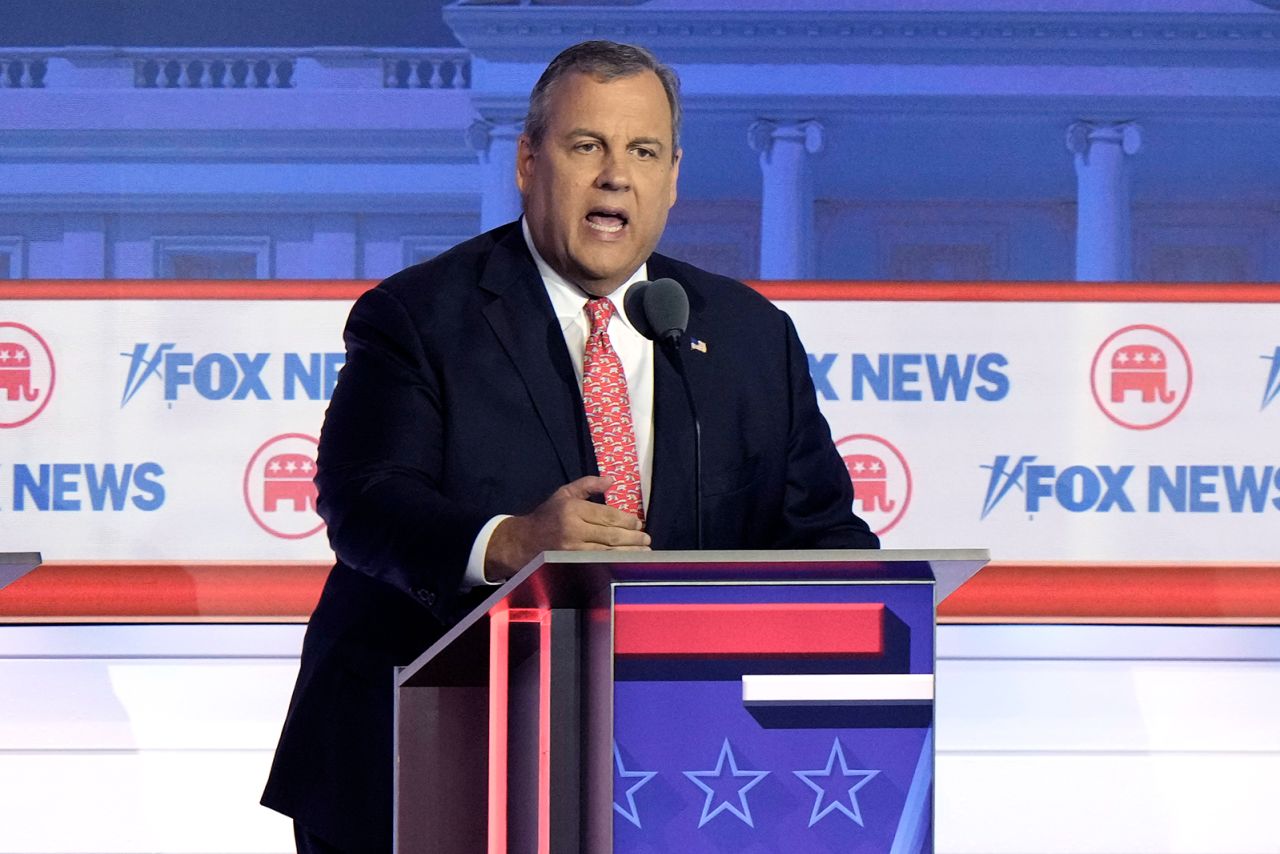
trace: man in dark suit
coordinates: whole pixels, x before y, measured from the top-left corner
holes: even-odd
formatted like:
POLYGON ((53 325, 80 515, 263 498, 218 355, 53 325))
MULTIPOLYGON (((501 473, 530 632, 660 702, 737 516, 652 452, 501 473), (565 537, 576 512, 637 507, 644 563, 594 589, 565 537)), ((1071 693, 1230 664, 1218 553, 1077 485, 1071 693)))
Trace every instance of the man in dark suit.
POLYGON ((298 681, 263 803, 294 817, 300 851, 388 851, 391 843, 393 666, 410 663, 488 591, 546 549, 695 548, 692 420, 671 355, 638 335, 621 310, 622 296, 637 280, 670 277, 683 284, 690 300, 689 347, 683 357, 702 421, 705 548, 875 548, 879 541, 852 512, 852 486, 817 407, 804 350, 788 317, 742 284, 653 253, 675 198, 680 157, 678 92, 674 74, 641 48, 591 41, 566 50, 548 68, 532 94, 516 173, 526 216, 386 280, 356 301, 345 334, 348 357, 325 420, 318 464, 319 507, 338 558, 307 631, 298 681))

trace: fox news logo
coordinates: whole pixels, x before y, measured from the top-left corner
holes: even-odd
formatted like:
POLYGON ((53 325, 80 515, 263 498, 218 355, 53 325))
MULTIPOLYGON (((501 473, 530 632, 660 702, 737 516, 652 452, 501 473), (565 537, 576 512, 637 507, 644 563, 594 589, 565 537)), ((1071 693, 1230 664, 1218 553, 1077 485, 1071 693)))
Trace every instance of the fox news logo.
POLYGON ((937 401, 967 401, 972 396, 987 402, 1003 400, 1010 392, 1010 380, 1005 370, 1010 363, 1003 354, 991 352, 983 354, 889 353, 874 354, 854 353, 845 361, 836 353, 808 354, 810 374, 817 392, 824 400, 837 400, 847 388, 848 399, 855 401, 871 400, 902 402, 937 401))
POLYGON ((1141 509, 1149 513, 1171 512, 1184 513, 1260 513, 1272 509, 1280 510, 1280 467, 1269 465, 1149 465, 1143 471, 1134 465, 1072 465, 1065 467, 1039 463, 1036 455, 999 455, 991 465, 980 466, 990 472, 980 518, 985 520, 1016 488, 1021 495, 1022 510, 1032 515, 1052 506, 1073 513, 1135 513, 1141 509))
POLYGON ((1261 408, 1266 409, 1280 394, 1280 346, 1277 346, 1273 354, 1269 356, 1265 355, 1260 358, 1271 362, 1262 401, 1261 408))
POLYGON ((133 510, 148 512, 158 510, 165 502, 166 492, 162 479, 166 471, 158 462, 147 461, 139 463, 91 463, 69 462, 32 464, 16 463, 11 466, 11 498, 9 509, 14 512, 119 512, 133 510))
POLYGON ((345 362, 345 354, 340 352, 316 353, 212 353, 198 354, 179 350, 174 342, 156 344, 138 343, 131 352, 121 353, 130 360, 121 401, 122 408, 130 402, 144 386, 153 385, 162 389, 163 400, 171 403, 185 396, 195 395, 206 400, 330 400, 338 375, 345 362))

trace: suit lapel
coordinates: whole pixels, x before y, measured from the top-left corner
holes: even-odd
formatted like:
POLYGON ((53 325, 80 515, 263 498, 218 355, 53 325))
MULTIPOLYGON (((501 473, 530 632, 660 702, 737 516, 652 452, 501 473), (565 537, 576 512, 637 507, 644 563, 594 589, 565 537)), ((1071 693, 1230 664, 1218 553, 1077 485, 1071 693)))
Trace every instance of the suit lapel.
POLYGON ((584 458, 584 439, 587 435, 581 394, 574 370, 548 296, 526 245, 520 228, 516 224, 500 238, 478 283, 494 297, 483 309, 486 318, 527 389, 531 401, 554 448, 567 482, 594 472, 594 458, 584 458))

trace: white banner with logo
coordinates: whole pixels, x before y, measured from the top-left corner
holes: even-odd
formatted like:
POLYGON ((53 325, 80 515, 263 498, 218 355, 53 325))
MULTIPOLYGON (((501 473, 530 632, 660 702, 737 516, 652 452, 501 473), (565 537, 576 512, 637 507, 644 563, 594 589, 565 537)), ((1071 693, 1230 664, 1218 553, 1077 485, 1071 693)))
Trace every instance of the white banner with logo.
MULTIPOLYGON (((784 301, 806 345, 820 402, 856 489, 855 509, 881 533, 886 546, 900 548, 989 547, 997 560, 1276 560, 1280 550, 1280 304, 890 301, 784 301)), ((331 557, 314 504, 314 449, 327 400, 343 362, 341 331, 349 300, 10 300, 0 310, 0 551, 40 550, 48 560, 326 560, 331 557)))

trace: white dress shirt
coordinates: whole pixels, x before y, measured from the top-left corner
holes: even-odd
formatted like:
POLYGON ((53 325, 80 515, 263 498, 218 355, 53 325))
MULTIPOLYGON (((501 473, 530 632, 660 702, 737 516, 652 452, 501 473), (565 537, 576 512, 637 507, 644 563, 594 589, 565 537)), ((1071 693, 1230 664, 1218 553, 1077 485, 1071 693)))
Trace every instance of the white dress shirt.
MULTIPOLYGON (((616 306, 607 331, 611 343, 622 364, 629 396, 640 471, 643 506, 648 509, 653 460, 653 387, 654 359, 653 342, 643 337, 626 317, 624 307, 625 294, 635 282, 647 280, 647 265, 643 264, 609 298, 616 306)), ((589 295, 556 272, 541 256, 534 244, 526 221, 521 218, 521 229, 542 279, 561 329, 580 385, 582 380, 585 348, 590 332, 590 320, 586 307, 589 295)), ((488 544, 497 525, 510 515, 498 515, 489 520, 481 529, 470 552, 462 590, 489 583, 483 572, 488 544)))

